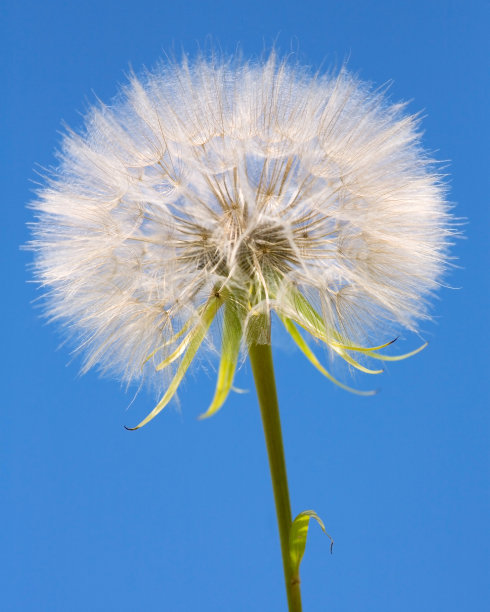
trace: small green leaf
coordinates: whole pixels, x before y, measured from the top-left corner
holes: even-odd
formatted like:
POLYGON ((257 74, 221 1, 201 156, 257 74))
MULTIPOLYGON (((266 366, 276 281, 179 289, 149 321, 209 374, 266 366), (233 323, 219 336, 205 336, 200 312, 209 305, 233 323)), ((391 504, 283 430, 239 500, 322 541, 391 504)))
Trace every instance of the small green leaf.
POLYGON ((223 320, 223 329, 222 346, 220 363, 215 394, 211 404, 206 412, 199 417, 201 419, 208 418, 217 412, 221 407, 225 401, 231 389, 238 359, 243 330, 243 317, 241 312, 242 308, 235 302, 229 298, 225 305, 223 320))
POLYGON ((345 390, 359 395, 368 396, 374 395, 377 391, 361 391, 348 386, 342 383, 333 377, 321 364, 315 355, 294 324, 292 320, 285 317, 280 317, 286 329, 299 348, 310 362, 328 379, 335 384, 345 390))
POLYGON ((310 518, 315 519, 318 523, 323 531, 330 540, 330 552, 332 552, 333 544, 333 538, 327 533, 323 522, 313 510, 307 510, 299 514, 294 520, 290 529, 289 542, 289 546, 291 569, 293 577, 298 577, 300 564, 304 554, 305 550, 310 518))
POLYGON ((126 429, 133 430, 138 429, 145 425, 155 417, 170 402, 194 358, 208 331, 211 324, 223 302, 222 296, 212 296, 207 303, 205 308, 199 321, 189 334, 191 336, 188 342, 188 349, 179 365, 176 373, 167 390, 162 398, 152 411, 148 414, 146 418, 135 427, 126 429))

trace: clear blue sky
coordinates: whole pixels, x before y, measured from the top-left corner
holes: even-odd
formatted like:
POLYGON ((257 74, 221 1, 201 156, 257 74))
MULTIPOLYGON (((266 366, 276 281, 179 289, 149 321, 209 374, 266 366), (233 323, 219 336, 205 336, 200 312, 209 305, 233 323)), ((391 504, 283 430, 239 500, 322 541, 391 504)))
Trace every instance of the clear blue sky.
MULTIPOLYGON (((181 391, 181 412, 172 406, 140 432, 124 431, 152 406, 154 397, 142 392, 129 409, 133 393, 126 394, 117 381, 100 380, 94 372, 82 377, 55 327, 44 325, 33 302, 38 294, 25 269, 32 256, 18 249, 28 239, 26 203, 32 198, 37 166, 52 165, 62 123, 79 128, 83 111, 95 96, 109 102, 130 67, 152 66, 168 49, 193 51, 210 36, 230 52, 240 43, 246 54, 258 53, 275 41, 283 51, 298 50, 301 61, 316 67, 347 62, 351 70, 377 85, 392 79, 391 99, 410 100, 409 110, 424 112, 425 145, 448 164, 450 199, 457 203, 456 214, 469 220, 454 250, 459 265, 435 305, 435 322, 424 325, 423 336, 431 345, 419 356, 392 366, 377 382, 383 391, 371 400, 352 396, 328 384, 282 337, 275 350, 293 513, 312 507, 322 516, 336 543, 333 556, 321 531, 312 525, 302 569, 304 612, 445 612, 489 610, 489 547, 488 270, 488 50, 489 4, 482 1, 267 1, 134 1, 34 2, 7 0, 0 10, 2 91, 1 106, 2 238, 0 242, 2 274, 2 398, 0 438, 0 608, 5 611, 235 611, 281 611, 285 609, 279 545, 263 435, 254 394, 232 395, 219 415, 202 423, 196 420, 214 390, 213 374, 195 370, 181 391)), ((253 390, 249 366, 239 372, 237 385, 253 390)), ((400 342, 400 350, 413 348, 419 340, 407 334, 400 342)), ((366 388, 371 381, 359 376, 356 383, 366 388)))

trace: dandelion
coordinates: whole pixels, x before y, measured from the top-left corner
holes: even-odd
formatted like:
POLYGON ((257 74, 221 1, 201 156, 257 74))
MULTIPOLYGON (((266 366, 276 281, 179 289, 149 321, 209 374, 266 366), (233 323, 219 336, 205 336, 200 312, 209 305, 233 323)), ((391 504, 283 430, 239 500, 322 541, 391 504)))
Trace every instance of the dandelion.
POLYGON ((308 510, 292 522, 271 356, 271 318, 273 311, 309 361, 328 378, 343 387, 321 363, 306 339, 309 335, 353 367, 368 374, 382 371, 365 360, 398 360, 418 351, 398 356, 382 352, 393 340, 386 337, 386 329, 414 329, 428 314, 427 305, 445 270, 451 226, 442 184, 421 144, 417 117, 404 115, 404 105, 389 103, 382 91, 373 91, 343 69, 338 75, 315 75, 272 54, 266 61, 256 63, 213 58, 169 63, 139 79, 133 76, 112 106, 99 104, 88 112, 83 134, 65 134, 58 164, 34 205, 38 215, 33 227, 37 277, 45 290, 48 315, 64 325, 85 357, 84 372, 95 365, 129 383, 139 378, 165 385, 159 402, 138 427, 147 423, 172 400, 188 368, 204 344, 212 344, 213 329, 220 329, 221 353, 215 394, 204 416, 215 414, 229 395, 241 350, 250 356, 270 457, 290 610, 300 610, 299 570, 309 519, 317 516, 308 510))

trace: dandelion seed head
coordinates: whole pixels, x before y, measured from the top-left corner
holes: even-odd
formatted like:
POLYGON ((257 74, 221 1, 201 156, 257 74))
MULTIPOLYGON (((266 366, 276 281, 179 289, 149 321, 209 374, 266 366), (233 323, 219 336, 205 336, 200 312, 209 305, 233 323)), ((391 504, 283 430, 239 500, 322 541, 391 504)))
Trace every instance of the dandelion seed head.
POLYGON ((36 276, 45 291, 48 316, 63 323, 85 356, 84 370, 97 366, 130 381, 156 372, 143 364, 155 353, 170 354, 169 342, 202 312, 202 308, 213 292, 225 290, 244 309, 244 336, 263 343, 270 340, 268 327, 253 322, 268 320, 272 311, 294 319, 297 308, 291 288, 307 297, 335 336, 357 343, 386 330, 386 324, 414 329, 428 314, 428 304, 444 273, 452 227, 442 181, 421 145, 417 117, 404 115, 404 106, 389 103, 383 93, 375 92, 343 69, 338 75, 314 75, 271 54, 266 61, 256 63, 213 58, 169 63, 139 79, 133 75, 113 105, 98 104, 87 113, 83 133, 65 133, 57 167, 34 203, 38 220, 33 224, 36 276))

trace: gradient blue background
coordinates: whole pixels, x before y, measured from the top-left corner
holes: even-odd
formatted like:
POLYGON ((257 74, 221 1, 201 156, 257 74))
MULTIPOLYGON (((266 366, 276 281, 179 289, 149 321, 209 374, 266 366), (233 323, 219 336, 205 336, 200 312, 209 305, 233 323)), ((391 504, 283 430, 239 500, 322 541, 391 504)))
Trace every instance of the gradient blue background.
MULTIPOLYGON (((451 201, 457 202, 456 214, 469 220, 454 250, 460 265, 447 280, 457 290, 443 289, 435 306, 436 322, 424 325, 423 336, 432 343, 421 355, 392 366, 374 383, 383 389, 373 400, 351 396, 322 379, 281 336, 275 353, 293 512, 313 507, 324 519, 336 542, 333 555, 328 554, 328 540, 312 525, 302 568, 304 611, 361 612, 483 611, 490 609, 489 578, 488 321, 488 93, 488 3, 460 0, 396 2, 328 1, 156 1, 8 2, 1 7, 1 164, 2 396, 0 431, 0 609, 7 611, 281 611, 285 609, 279 546, 264 442, 249 366, 239 372, 237 384, 252 390, 248 395, 233 395, 217 417, 201 423, 195 417, 205 409, 214 385, 212 373, 196 371, 181 390, 181 413, 173 406, 141 432, 126 432, 122 424, 134 424, 152 407, 153 397, 143 392, 127 411, 132 395, 124 393, 117 381, 100 380, 95 372, 78 378, 79 363, 60 342, 59 330, 44 324, 32 302, 38 294, 25 269, 32 256, 18 249, 28 239, 26 203, 32 198, 37 166, 52 165, 63 120, 75 129, 81 125, 81 113, 96 95, 109 102, 130 67, 152 66, 167 49, 195 51, 210 36, 229 52, 240 42, 246 55, 260 52, 275 41, 281 51, 298 50, 300 60, 315 67, 344 62, 364 79, 379 85, 393 78, 392 100, 411 100, 410 111, 424 111, 425 145, 448 163, 451 201)), ((413 348, 419 340, 408 335, 399 342, 399 351, 413 348)), ((356 384, 368 389, 373 379, 360 375, 356 384)))

